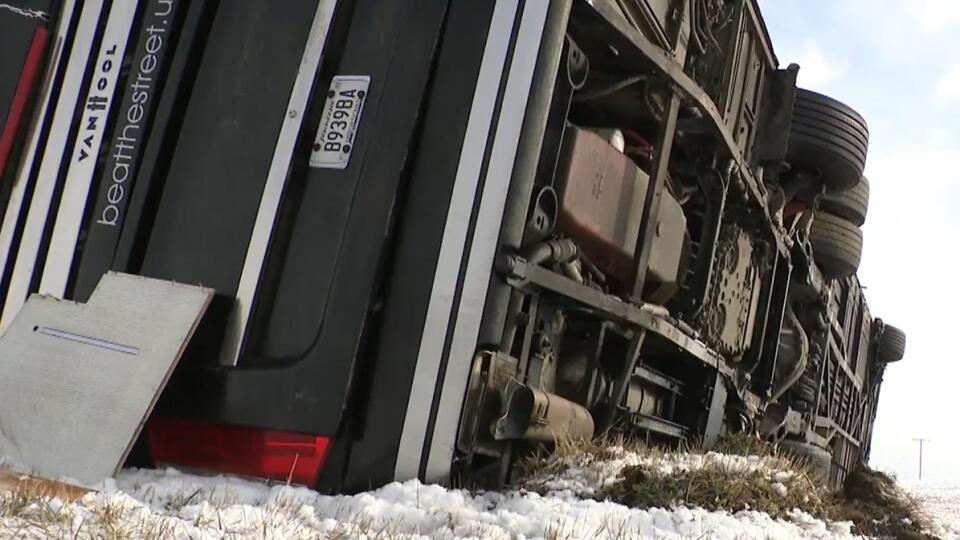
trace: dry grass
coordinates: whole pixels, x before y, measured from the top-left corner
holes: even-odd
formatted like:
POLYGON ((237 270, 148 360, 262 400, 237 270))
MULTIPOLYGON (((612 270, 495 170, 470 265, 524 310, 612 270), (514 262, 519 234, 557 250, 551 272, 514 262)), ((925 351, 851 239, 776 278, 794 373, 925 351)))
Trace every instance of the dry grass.
MULTIPOLYGON (((580 460, 585 456, 593 459, 604 460, 612 458, 611 448, 625 448, 629 450, 635 445, 620 435, 615 435, 608 438, 576 441, 566 440, 557 441, 552 450, 543 449, 525 459, 518 465, 517 487, 528 488, 536 484, 541 480, 555 476, 569 467, 571 463, 580 460)), ((656 449, 647 447, 645 451, 656 451, 656 449)))
POLYGON ((861 533, 870 536, 903 539, 931 539, 936 537, 929 534, 930 526, 929 518, 922 512, 917 502, 900 488, 895 479, 889 475, 862 466, 851 473, 847 478, 842 490, 831 494, 825 509, 825 516, 831 519, 852 521, 861 533))
MULTIPOLYGON (((775 517, 786 518, 797 509, 820 519, 851 522, 859 534, 880 538, 929 539, 930 522, 917 505, 897 484, 895 479, 864 466, 849 474, 842 490, 830 490, 820 482, 811 468, 801 459, 778 454, 773 447, 757 438, 746 435, 734 435, 720 441, 712 450, 721 454, 768 457, 779 469, 791 472, 772 481, 768 471, 745 472, 713 467, 675 471, 666 476, 653 465, 626 466, 617 481, 596 492, 593 498, 612 501, 636 508, 670 508, 683 506, 734 512, 749 509, 767 513, 775 517)), ((645 446, 619 438, 558 444, 555 453, 537 455, 522 464, 523 475, 517 487, 538 491, 544 480, 560 475, 573 464, 591 460, 607 460, 618 456, 610 448, 619 448, 650 458, 655 462, 670 453, 703 453, 695 448, 679 450, 645 446)))
POLYGON ((816 498, 806 491, 806 482, 800 474, 778 484, 772 482, 767 475, 757 472, 732 474, 721 469, 706 468, 679 472, 664 477, 644 465, 625 468, 622 480, 602 491, 603 498, 617 501, 628 506, 641 508, 660 507, 671 507, 682 505, 698 507, 713 511, 719 510, 728 511, 754 510, 767 513, 775 517, 786 517, 791 510, 799 508, 809 512, 817 506, 816 498), (778 492, 776 485, 782 486, 778 492))
POLYGON ((32 538, 54 537, 59 532, 69 529, 72 523, 72 517, 64 511, 61 501, 49 495, 49 489, 39 484, 23 482, 19 484, 12 490, 0 494, 0 519, 5 523, 0 528, 0 535, 5 537, 32 538))
POLYGON ((757 436, 746 433, 735 433, 721 438, 715 445, 712 450, 719 453, 731 455, 748 456, 760 456, 764 457, 776 455, 774 447, 757 436))

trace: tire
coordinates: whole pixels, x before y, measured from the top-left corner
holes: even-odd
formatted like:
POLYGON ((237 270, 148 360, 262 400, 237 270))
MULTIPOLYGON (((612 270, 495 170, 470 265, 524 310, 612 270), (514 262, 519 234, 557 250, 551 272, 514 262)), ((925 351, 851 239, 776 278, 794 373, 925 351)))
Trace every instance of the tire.
POLYGON ((866 122, 856 111, 843 103, 826 96, 808 90, 798 89, 793 112, 787 159, 794 168, 816 172, 830 193, 844 191, 855 187, 862 176, 866 160, 869 140, 869 134, 866 122))
POLYGON ((870 190, 869 180, 863 176, 860 181, 851 190, 828 194, 821 200, 820 206, 822 210, 851 222, 858 226, 862 226, 865 222, 868 209, 870 190))
POLYGON ((816 399, 817 390, 817 382, 813 377, 812 371, 806 371, 793 387, 793 392, 796 403, 802 406, 804 411, 811 410, 816 399))
POLYGON ((880 360, 885 363, 889 363, 896 362, 903 359, 905 351, 906 337, 903 331, 889 324, 885 324, 879 338, 878 349, 878 355, 880 360))
POLYGON ((812 471, 820 480, 825 482, 829 480, 831 471, 833 458, 831 452, 818 446, 809 443, 788 439, 778 442, 778 447, 781 452, 800 458, 809 466, 812 471))
POLYGON ((826 279, 839 279, 855 275, 861 261, 863 239, 862 232, 858 226, 840 217, 825 212, 817 211, 815 215, 810 232, 810 241, 812 246, 814 260, 826 279))

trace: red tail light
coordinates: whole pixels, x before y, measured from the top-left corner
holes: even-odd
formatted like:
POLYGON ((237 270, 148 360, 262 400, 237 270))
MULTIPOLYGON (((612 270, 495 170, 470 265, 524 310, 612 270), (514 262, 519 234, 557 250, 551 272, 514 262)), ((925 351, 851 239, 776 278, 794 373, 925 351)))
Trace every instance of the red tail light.
MULTIPOLYGON (((43 53, 45 49, 49 30, 43 27, 38 27, 35 32, 24 63, 20 78, 18 82, 10 109, 7 113, 6 122, 0 133, 0 175, 3 174, 10 151, 27 102, 39 71, 43 53)), ((0 111, 1 115, 5 111, 0 111)))
POLYGON ((150 451, 154 461, 220 472, 285 481, 310 486, 315 485, 333 439, 328 437, 298 434, 208 423, 192 420, 157 417, 151 419, 148 425, 148 438, 150 451))

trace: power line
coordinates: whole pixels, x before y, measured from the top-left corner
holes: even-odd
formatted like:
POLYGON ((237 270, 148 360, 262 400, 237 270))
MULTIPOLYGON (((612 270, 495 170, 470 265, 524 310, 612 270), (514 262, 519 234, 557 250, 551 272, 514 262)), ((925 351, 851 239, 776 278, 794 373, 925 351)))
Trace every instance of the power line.
POLYGON ((918 480, 922 480, 923 464, 923 448, 925 442, 931 442, 930 439, 919 438, 915 438, 912 440, 919 443, 919 461, 918 476, 918 480))

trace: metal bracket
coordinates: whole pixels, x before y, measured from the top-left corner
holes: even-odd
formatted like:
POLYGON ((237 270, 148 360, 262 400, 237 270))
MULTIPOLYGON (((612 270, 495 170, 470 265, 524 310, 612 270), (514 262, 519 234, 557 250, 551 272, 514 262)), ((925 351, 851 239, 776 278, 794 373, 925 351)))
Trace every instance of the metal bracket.
POLYGON ((618 410, 623 402, 630 384, 634 370, 639 360, 641 349, 647 333, 645 329, 639 329, 631 339, 622 370, 616 381, 611 397, 610 403, 605 412, 601 424, 606 429, 610 429, 613 425, 616 419, 618 410))
POLYGON ((660 214, 659 210, 666 179, 675 136, 677 131, 677 122, 681 97, 670 87, 668 101, 654 157, 652 175, 646 194, 643 210, 643 218, 634 253, 634 267, 635 273, 632 296, 634 300, 641 301, 649 265, 653 237, 658 225, 660 214))
POLYGON ((684 352, 696 358, 709 367, 716 369, 726 376, 731 377, 733 372, 721 355, 685 332, 676 324, 670 321, 662 308, 655 306, 637 305, 581 284, 549 270, 529 263, 521 257, 514 255, 501 255, 497 262, 497 268, 509 285, 517 289, 529 292, 549 291, 568 301, 585 307, 603 312, 608 318, 652 332, 672 343, 684 352))

